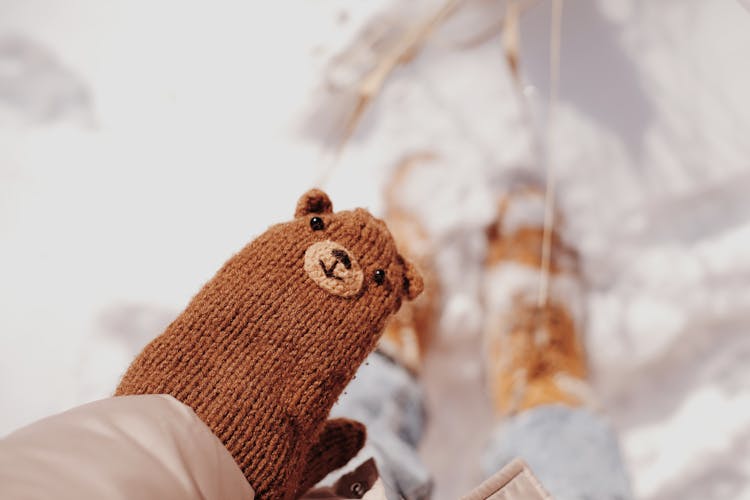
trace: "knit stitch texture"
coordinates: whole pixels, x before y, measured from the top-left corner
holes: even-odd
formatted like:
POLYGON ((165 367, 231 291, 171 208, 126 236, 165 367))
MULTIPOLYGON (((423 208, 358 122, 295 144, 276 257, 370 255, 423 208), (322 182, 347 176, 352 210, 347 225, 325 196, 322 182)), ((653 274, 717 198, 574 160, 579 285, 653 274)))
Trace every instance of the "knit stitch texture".
POLYGON ((231 258, 191 301, 186 310, 140 353, 124 376, 115 394, 169 394, 191 407, 226 446, 261 499, 293 499, 333 469, 345 464, 364 443, 364 428, 356 422, 341 420, 325 422, 332 405, 376 344, 388 317, 397 311, 403 299, 414 299, 422 290, 422 280, 415 268, 401 257, 385 224, 362 209, 333 213, 330 199, 320 190, 311 190, 299 200, 294 220, 273 226, 231 258), (306 250, 322 242, 332 242, 330 254, 316 253, 321 271, 305 268, 306 250), (336 283, 351 283, 344 293, 338 293, 336 283), (348 273, 359 270, 362 280, 352 279, 348 273), (360 287, 352 294, 352 286, 360 287))

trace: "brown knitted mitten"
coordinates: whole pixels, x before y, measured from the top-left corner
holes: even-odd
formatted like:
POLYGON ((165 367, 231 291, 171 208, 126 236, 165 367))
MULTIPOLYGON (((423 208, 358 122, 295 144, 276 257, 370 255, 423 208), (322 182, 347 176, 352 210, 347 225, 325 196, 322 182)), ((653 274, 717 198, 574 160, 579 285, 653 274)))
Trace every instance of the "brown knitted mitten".
POLYGON ((422 291, 422 279, 413 266, 399 255, 386 225, 362 209, 333 213, 331 201, 323 191, 311 190, 299 200, 293 221, 273 226, 231 258, 192 300, 185 311, 135 359, 122 380, 116 395, 168 393, 191 407, 226 445, 260 499, 288 499, 298 496, 332 470, 345 464, 364 444, 364 426, 344 419, 326 421, 329 411, 362 362, 374 348, 388 317, 399 309, 402 299, 413 299, 422 291))

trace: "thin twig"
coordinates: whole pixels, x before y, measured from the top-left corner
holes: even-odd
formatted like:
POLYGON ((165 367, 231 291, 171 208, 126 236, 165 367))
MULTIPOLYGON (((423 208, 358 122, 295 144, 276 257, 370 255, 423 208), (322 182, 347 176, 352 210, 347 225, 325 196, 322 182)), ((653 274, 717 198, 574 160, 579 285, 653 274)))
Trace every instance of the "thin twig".
POLYGON ((508 65, 515 79, 520 81, 519 72, 520 31, 520 20, 521 10, 519 0, 507 0, 506 13, 504 17, 502 43, 508 65))
POLYGON ((385 82, 389 76, 398 65, 408 62, 415 57, 434 29, 450 17, 466 0, 448 0, 443 6, 427 19, 408 30, 400 40, 383 56, 375 67, 363 79, 359 86, 357 103, 354 111, 345 129, 343 137, 338 147, 340 149, 346 144, 358 125, 364 113, 372 102, 382 89, 385 82))
POLYGON ((548 298, 552 235, 554 227, 555 179, 553 165, 553 137, 555 114, 558 98, 562 14, 563 0, 552 0, 552 12, 550 30, 550 90, 547 123, 546 151, 545 156, 547 172, 545 203, 544 226, 542 249, 542 265, 538 301, 540 307, 546 305, 548 298))
POLYGON ((316 185, 323 186, 328 180, 337 163, 343 149, 353 135, 362 118, 369 107, 381 91, 387 79, 398 65, 410 62, 414 58, 435 29, 457 11, 467 0, 448 0, 431 16, 407 30, 401 38, 382 56, 373 69, 362 78, 357 88, 357 94, 356 103, 352 112, 344 127, 343 134, 337 146, 333 152, 333 156, 328 159, 328 165, 323 168, 316 185))

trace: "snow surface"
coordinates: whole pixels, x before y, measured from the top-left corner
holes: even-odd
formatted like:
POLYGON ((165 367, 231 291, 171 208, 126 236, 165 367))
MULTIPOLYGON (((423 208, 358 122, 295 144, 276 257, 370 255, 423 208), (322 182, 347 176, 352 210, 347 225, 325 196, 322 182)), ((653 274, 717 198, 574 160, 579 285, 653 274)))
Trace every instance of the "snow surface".
MULTIPOLYGON (((291 216, 297 197, 329 167, 336 122, 352 103, 345 87, 373 63, 374 53, 355 43, 366 25, 397 33, 436 7, 437 1, 216 2, 201 4, 172 1, 128 2, 0 0, 0 433, 84 401, 108 395, 137 349, 163 328, 227 256, 268 225, 291 216)), ((596 390, 619 433, 639 499, 750 498, 750 138, 750 13, 735 1, 679 1, 571 0, 564 7, 560 96, 553 146, 559 201, 567 222, 567 237, 581 249, 589 292, 588 344, 596 375, 596 390)), ((382 211, 381 188, 397 160, 413 152, 431 151, 440 157, 415 169, 404 192, 439 244, 438 265, 446 292, 440 340, 426 372, 432 419, 423 454, 438 476, 437 498, 454 498, 478 480, 477 455, 490 425, 476 349, 482 317, 477 297, 484 230, 492 215, 499 186, 511 174, 543 175, 533 149, 535 138, 525 121, 497 37, 467 49, 464 44, 502 14, 501 3, 473 0, 446 23, 409 65, 396 69, 324 184, 338 209, 362 205, 382 211)), ((523 15, 521 67, 532 114, 542 121, 548 92, 548 4, 543 2, 523 15)))

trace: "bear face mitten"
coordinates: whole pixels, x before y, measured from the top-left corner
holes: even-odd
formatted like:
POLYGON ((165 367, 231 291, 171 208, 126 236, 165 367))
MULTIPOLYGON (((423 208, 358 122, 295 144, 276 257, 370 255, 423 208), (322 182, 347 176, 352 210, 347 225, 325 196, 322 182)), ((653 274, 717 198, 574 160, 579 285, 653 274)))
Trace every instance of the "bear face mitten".
POLYGON ((412 265, 400 256, 385 224, 362 209, 334 213, 330 199, 320 190, 311 190, 299 199, 294 220, 273 226, 230 259, 191 301, 185 311, 137 356, 116 390, 116 395, 141 394, 169 394, 192 408, 226 446, 260 499, 288 499, 298 497, 331 471, 345 464, 364 445, 365 433, 363 425, 346 419, 327 420, 329 411, 362 362, 375 347, 388 317, 398 310, 402 300, 413 300, 422 290, 422 279, 412 265))

